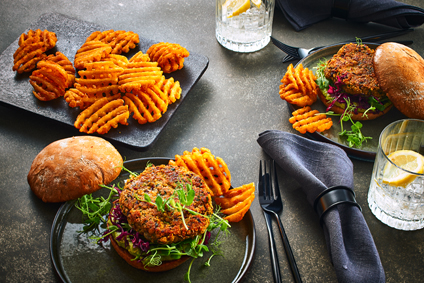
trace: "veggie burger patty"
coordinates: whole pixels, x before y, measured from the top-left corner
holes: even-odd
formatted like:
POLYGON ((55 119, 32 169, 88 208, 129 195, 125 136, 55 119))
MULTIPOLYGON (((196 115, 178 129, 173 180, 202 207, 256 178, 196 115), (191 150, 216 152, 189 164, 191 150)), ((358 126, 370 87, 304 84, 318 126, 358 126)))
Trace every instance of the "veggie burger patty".
POLYGON ((180 242, 188 238, 192 238, 205 232, 209 224, 209 219, 203 216, 213 214, 213 209, 211 197, 209 190, 201 178, 196 174, 183 167, 168 165, 161 165, 148 167, 139 175, 128 180, 120 196, 119 203, 122 212, 127 218, 129 225, 151 243, 167 244, 180 242), (194 215, 186 211, 184 215, 185 222, 188 228, 185 227, 180 214, 179 210, 166 208, 162 212, 158 210, 155 204, 156 198, 159 194, 163 200, 169 199, 171 196, 177 203, 178 197, 174 190, 185 189, 187 184, 191 186, 195 193, 194 202, 187 208, 203 215, 194 215), (146 201, 145 194, 150 197, 151 202, 146 201))
POLYGON ((372 95, 376 97, 383 97, 385 94, 380 87, 376 76, 374 72, 373 63, 374 50, 365 45, 352 43, 343 46, 333 57, 328 63, 324 72, 327 79, 336 82, 340 79, 343 84, 343 91, 350 94, 362 94, 366 96, 372 95))

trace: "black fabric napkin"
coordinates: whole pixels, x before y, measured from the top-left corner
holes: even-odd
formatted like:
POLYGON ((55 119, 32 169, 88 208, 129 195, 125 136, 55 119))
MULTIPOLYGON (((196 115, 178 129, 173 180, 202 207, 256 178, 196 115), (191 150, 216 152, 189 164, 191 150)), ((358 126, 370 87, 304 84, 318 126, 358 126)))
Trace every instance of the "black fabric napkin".
POLYGON ((301 0, 276 0, 276 6, 280 8, 288 21, 289 21, 296 31, 303 30, 311 25, 334 16, 361 23, 373 22, 397 28, 404 29, 418 26, 424 24, 424 9, 402 3, 392 0, 301 0))
MULTIPOLYGON (((308 202, 313 205, 316 197, 327 188, 334 186, 346 186, 353 189, 353 164, 342 149, 333 145, 311 140, 290 133, 274 130, 269 130, 259 134, 258 143, 269 156, 290 176, 297 180, 307 197, 308 202)), ((385 274, 374 241, 360 209, 350 204, 340 204, 329 209, 322 217, 322 226, 325 235, 327 247, 339 282, 372 282, 376 283, 385 282, 385 274)))

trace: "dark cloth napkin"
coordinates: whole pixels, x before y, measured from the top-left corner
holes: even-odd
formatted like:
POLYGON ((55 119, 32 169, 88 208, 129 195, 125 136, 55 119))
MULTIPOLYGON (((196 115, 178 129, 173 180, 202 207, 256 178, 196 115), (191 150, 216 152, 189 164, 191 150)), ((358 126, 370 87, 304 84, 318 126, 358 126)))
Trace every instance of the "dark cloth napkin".
MULTIPOLYGON (((313 205, 316 197, 327 188, 335 186, 346 186, 353 189, 353 164, 342 149, 333 145, 311 140, 290 133, 274 130, 269 130, 259 134, 258 143, 269 156, 290 176, 297 180, 307 197, 308 202, 313 205)), ((329 209, 322 217, 322 227, 324 231, 327 247, 339 282, 372 282, 376 283, 385 282, 385 274, 374 241, 360 209, 356 206, 348 204, 340 204, 329 209)))
POLYGON ((296 31, 303 30, 311 25, 327 19, 334 16, 356 22, 363 23, 373 22, 397 28, 404 29, 418 26, 424 23, 424 10, 420 8, 402 3, 392 0, 301 0, 276 0, 276 6, 280 8, 288 21, 289 21, 296 31))

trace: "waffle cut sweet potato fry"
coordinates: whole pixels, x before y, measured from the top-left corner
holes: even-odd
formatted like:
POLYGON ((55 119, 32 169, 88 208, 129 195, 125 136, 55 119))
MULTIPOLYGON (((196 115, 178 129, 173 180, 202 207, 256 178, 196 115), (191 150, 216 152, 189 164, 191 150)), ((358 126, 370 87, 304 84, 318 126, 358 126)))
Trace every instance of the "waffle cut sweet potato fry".
POLYGON ((98 31, 93 32, 86 40, 86 42, 93 41, 100 41, 107 44, 111 46, 112 50, 111 49, 111 54, 120 54, 129 52, 129 50, 135 48, 139 42, 139 38, 138 34, 131 31, 118 30, 118 31, 111 30, 107 30, 102 32, 98 31))
POLYGON ((210 189, 213 196, 222 196, 228 191, 231 186, 231 174, 225 162, 222 158, 214 156, 209 149, 205 148, 197 149, 199 148, 193 148, 192 152, 184 151, 183 155, 175 155, 175 160, 170 160, 169 165, 181 166, 185 167, 191 171, 201 176, 210 189))
POLYGON ((19 74, 32 71, 36 66, 36 64, 47 56, 45 52, 55 47, 57 40, 56 34, 47 30, 42 30, 38 29, 36 30, 29 30, 27 34, 23 33, 20 37, 18 43, 19 47, 18 47, 13 56, 14 60, 13 71, 17 71, 19 74))
POLYGON ((129 116, 128 105, 124 105, 124 99, 117 99, 110 101, 105 97, 100 99, 99 99, 86 109, 79 114, 74 124, 75 127, 81 132, 85 132, 89 134, 96 133, 100 134, 104 134, 108 132, 112 127, 116 129, 119 124, 128 125, 127 120, 129 116))
POLYGON ((132 56, 129 60, 130 63, 141 62, 150 62, 150 56, 149 58, 148 54, 145 54, 141 51, 138 52, 132 56))
POLYGON ((255 183, 249 183, 233 189, 227 191, 223 196, 214 198, 215 203, 223 209, 220 212, 228 216, 224 218, 230 222, 237 222, 241 221, 248 210, 249 210, 252 203, 255 198, 255 183))
POLYGON ((168 103, 171 104, 175 102, 176 100, 180 99, 182 91, 179 81, 175 81, 173 77, 168 78, 170 79, 165 79, 164 75, 160 81, 156 84, 168 99, 168 103))
POLYGON ((119 75, 123 72, 123 68, 119 67, 111 61, 97 61, 99 62, 86 63, 85 66, 86 69, 78 71, 80 77, 75 79, 75 88, 91 97, 101 98, 113 96, 119 93, 118 79, 119 75))
POLYGON ((133 90, 137 90, 144 87, 148 87, 154 85, 162 79, 163 72, 156 62, 130 62, 124 70, 119 77, 118 84, 120 85, 119 89, 123 92, 130 92, 133 90))
POLYGON ((123 97, 124 100, 129 107, 130 113, 133 113, 133 118, 138 121, 139 124, 152 123, 156 121, 161 118, 163 113, 167 112, 168 103, 167 96, 166 98, 161 90, 158 87, 154 86, 152 87, 135 90, 131 93, 126 93, 123 97))
POLYGON ((68 75, 65 70, 62 66, 54 62, 48 61, 41 61, 37 63, 37 69, 33 71, 29 78, 30 78, 30 83, 34 89, 33 93, 36 98, 42 101, 47 101, 55 99, 64 95, 66 89, 68 85, 68 75))
POLYGON ((68 75, 68 83, 67 87, 72 87, 74 83, 75 79, 75 68, 74 68, 72 63, 64 54, 60 52, 56 52, 55 54, 50 54, 45 60, 51 61, 56 63, 63 67, 66 72, 68 75))
POLYGON ((113 62, 116 66, 123 68, 126 68, 126 66, 129 62, 128 58, 127 57, 123 55, 113 54, 108 54, 108 55, 99 61, 109 61, 113 62))
POLYGON ((159 62, 157 63, 162 69, 164 73, 170 73, 178 70, 184 67, 184 58, 188 57, 189 53, 187 49, 176 43, 161 42, 151 46, 146 52, 149 56, 151 61, 159 62))
POLYGON ((36 29, 38 30, 30 30, 25 34, 26 33, 21 34, 21 35, 18 42, 19 46, 23 46, 26 41, 31 41, 32 39, 36 39, 36 41, 41 42, 43 42, 47 50, 51 49, 55 46, 57 41, 57 37, 55 33, 47 30, 36 29))
POLYGON ((65 100, 71 108, 79 107, 80 109, 84 109, 94 103, 97 99, 96 97, 90 97, 85 93, 82 92, 75 88, 69 88, 65 93, 64 98, 65 100))
POLYGON ((112 47, 106 43, 99 41, 88 41, 83 44, 80 49, 77 50, 74 61, 74 67, 77 69, 85 69, 85 64, 99 61, 105 57, 112 52, 112 47))
POLYGON ((326 130, 330 129, 333 123, 331 118, 327 118, 326 114, 321 113, 317 110, 313 110, 308 106, 307 106, 292 112, 292 116, 289 120, 290 123, 293 124, 293 128, 303 134, 307 132, 312 133, 316 131, 318 132, 322 132, 326 130))
POLYGON ((287 69, 287 71, 282 79, 279 92, 281 99, 285 100, 289 103, 302 107, 313 104, 317 99, 318 91, 318 87, 315 82, 316 78, 311 70, 307 68, 303 68, 303 64, 299 64, 295 69, 291 63, 287 69))
MULTIPOLYGON (((69 107, 73 108, 78 107, 82 110, 86 109, 88 107, 98 100, 99 99, 101 99, 94 96, 90 96, 86 93, 84 93, 75 88, 69 88, 65 93, 64 98, 66 102, 67 102, 69 107)), ((110 101, 120 98, 122 94, 118 93, 111 96, 106 96, 109 102, 110 101)))

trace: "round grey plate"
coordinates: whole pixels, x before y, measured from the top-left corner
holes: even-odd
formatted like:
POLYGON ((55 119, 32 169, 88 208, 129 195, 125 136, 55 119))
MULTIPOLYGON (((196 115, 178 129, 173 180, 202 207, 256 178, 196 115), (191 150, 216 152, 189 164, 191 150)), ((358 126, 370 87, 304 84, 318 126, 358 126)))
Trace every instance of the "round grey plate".
MULTIPOLYGON (((364 136, 371 137, 373 138, 364 142, 361 148, 349 147, 345 138, 341 138, 338 134, 341 130, 341 126, 339 120, 339 116, 331 116, 334 125, 328 130, 321 133, 307 133, 308 136, 316 140, 330 143, 341 147, 350 157, 367 161, 374 161, 377 149, 379 136, 382 130, 391 122, 405 118, 406 117, 393 106, 390 111, 384 115, 376 119, 368 121, 360 121, 363 126, 361 130, 364 136)), ((325 59, 329 60, 344 44, 336 44, 319 50, 309 55, 298 62, 296 66, 302 64, 304 68, 307 68, 311 70, 315 73, 315 68, 320 61, 325 59)), ((323 103, 319 99, 310 107, 319 111, 322 113, 326 113, 326 108, 323 103)), ((351 130, 350 129, 351 122, 343 122, 343 129, 351 130)), ((363 43, 374 49, 379 45, 374 43, 363 43)), ((295 109, 292 104, 288 104, 290 111, 294 111, 295 109)))
MULTIPOLYGON (((53 264, 60 278, 64 282, 141 282, 145 283, 154 282, 184 282, 184 275, 188 271, 190 260, 170 271, 158 273, 151 273, 136 269, 127 264, 115 251, 108 242, 102 246, 97 244, 85 234, 79 234, 78 231, 82 230, 82 213, 74 207, 75 201, 70 201, 63 204, 58 211, 53 223, 50 238, 50 253, 53 264)), ((250 209, 241 222, 231 223, 230 234, 220 238, 222 242, 221 247, 224 256, 213 256, 210 267, 203 265, 212 253, 207 251, 202 258, 195 259, 190 274, 191 283, 202 282, 215 282, 219 283, 232 282, 239 282, 248 270, 254 255, 256 238, 254 221, 250 209)), ((144 158, 125 162, 124 166, 134 172, 142 172, 148 161, 156 165, 168 163, 169 158, 144 158)), ((129 174, 124 171, 113 183, 122 184, 129 174)), ((109 189, 100 189, 97 194, 107 197, 109 189)), ((211 241, 215 238, 213 234, 211 241)))

